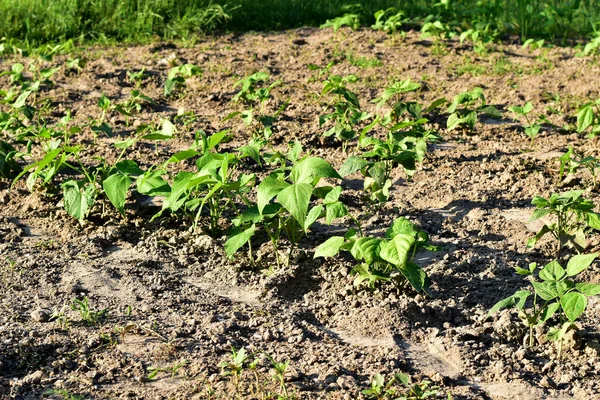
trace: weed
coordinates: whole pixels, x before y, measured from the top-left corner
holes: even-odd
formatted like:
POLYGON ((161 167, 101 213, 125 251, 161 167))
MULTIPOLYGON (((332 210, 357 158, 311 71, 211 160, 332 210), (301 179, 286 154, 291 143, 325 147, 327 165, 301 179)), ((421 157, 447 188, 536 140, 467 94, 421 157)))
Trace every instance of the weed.
POLYGON ((71 308, 79 313, 81 321, 90 326, 96 325, 104 318, 108 315, 109 308, 107 308, 100 310, 92 310, 89 306, 89 302, 87 297, 84 297, 82 300, 74 299, 71 304, 71 308))
POLYGON ((402 373, 396 373, 391 379, 386 382, 384 377, 380 374, 375 375, 371 383, 370 388, 362 390, 362 394, 368 399, 375 400, 393 399, 398 400, 414 400, 425 399, 437 396, 439 388, 438 386, 432 386, 430 381, 426 380, 413 384, 411 382, 410 376, 402 373))

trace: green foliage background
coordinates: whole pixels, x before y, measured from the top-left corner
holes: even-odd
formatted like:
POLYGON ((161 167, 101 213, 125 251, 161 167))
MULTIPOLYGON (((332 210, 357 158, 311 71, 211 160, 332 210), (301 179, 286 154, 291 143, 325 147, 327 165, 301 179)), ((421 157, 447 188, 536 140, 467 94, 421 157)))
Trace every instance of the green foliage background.
POLYGON ((345 6, 352 5, 354 9, 361 9, 365 25, 373 22, 373 12, 392 6, 402 10, 416 23, 431 14, 438 15, 443 22, 453 22, 463 27, 490 25, 502 34, 513 34, 525 37, 546 38, 565 42, 565 38, 580 38, 589 36, 595 32, 600 20, 600 0, 553 0, 549 1, 501 0, 447 0, 443 5, 426 0, 144 0, 0 0, 0 37, 33 45, 72 38, 90 41, 142 41, 157 37, 169 39, 186 37, 197 32, 207 32, 216 29, 232 31, 256 31, 286 29, 302 26, 317 26, 329 19, 343 14, 345 6), (231 18, 227 20, 219 17, 219 5, 231 18))

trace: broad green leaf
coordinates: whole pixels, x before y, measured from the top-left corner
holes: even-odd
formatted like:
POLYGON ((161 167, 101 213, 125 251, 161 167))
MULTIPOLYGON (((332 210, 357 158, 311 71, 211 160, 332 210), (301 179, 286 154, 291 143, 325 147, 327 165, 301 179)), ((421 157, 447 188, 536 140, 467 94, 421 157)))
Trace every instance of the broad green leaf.
POLYGON ((290 184, 280 179, 273 175, 271 175, 266 178, 258 185, 257 190, 257 203, 260 214, 267 204, 284 189, 290 186, 290 184))
POLYGON ((63 189, 64 207, 68 214, 75 218, 81 223, 88 215, 91 208, 95 201, 97 193, 95 186, 93 184, 70 180, 62 184, 63 189))
POLYGON ((291 177, 292 181, 296 183, 308 183, 313 184, 321 178, 332 178, 343 179, 334 168, 326 161, 320 158, 314 157, 308 157, 296 163, 293 167, 291 177))
POLYGON ((369 237, 362 237, 355 241, 350 251, 352 256, 357 260, 364 260, 368 265, 372 264, 380 259, 380 247, 383 242, 382 239, 369 237))
POLYGON ((407 260, 408 260, 411 248, 416 242, 414 235, 406 234, 397 234, 390 240, 381 245, 380 256, 382 259, 398 267, 405 267, 407 260))
POLYGON ((427 276, 424 270, 419 266, 416 263, 408 261, 404 266, 400 266, 398 269, 416 291, 419 292, 425 288, 426 284, 427 276))
POLYGON ((25 91, 19 96, 13 105, 13 107, 18 109, 24 107, 29 96, 32 92, 33 91, 25 91))
POLYGON ((562 339, 569 329, 575 326, 570 322, 565 322, 560 329, 558 328, 550 328, 548 333, 547 336, 549 340, 553 341, 557 341, 562 340, 562 339))
POLYGON ((137 176, 143 174, 143 171, 141 170, 136 162, 131 160, 124 160, 115 164, 115 168, 123 174, 128 175, 133 175, 137 176))
POLYGON ((544 225, 540 230, 534 237, 529 239, 526 246, 531 248, 534 247, 537 242, 538 241, 546 234, 552 231, 547 225, 544 225))
POLYGON ((231 237, 226 241, 224 245, 226 256, 230 258, 242 247, 247 243, 248 243, 256 231, 256 227, 254 223, 252 226, 245 230, 231 237))
POLYGON ((571 292, 566 294, 560 299, 560 303, 563 310, 568 319, 573 322, 584 312, 587 305, 587 301, 586 297, 582 294, 577 292, 571 292))
POLYGON ((585 254, 573 256, 567 263, 567 276, 574 276, 578 274, 590 266, 591 264, 598 255, 598 253, 593 253, 585 255, 585 254))
POLYGON ((537 220, 547 215, 552 211, 548 209, 538 208, 539 209, 535 209, 531 216, 529 220, 529 222, 532 222, 537 220))
POLYGON ((580 133, 582 132, 592 125, 594 121, 594 114, 592 106, 588 105, 580 109, 577 115, 577 132, 580 133))
POLYGON ((197 150, 193 149, 187 149, 178 152, 173 155, 165 162, 165 166, 172 163, 183 161, 190 158, 197 156, 199 154, 197 150))
POLYGON ((590 227, 596 230, 600 230, 600 215, 596 213, 592 212, 588 212, 587 214, 586 212, 586 221, 589 227, 590 227))
POLYGON ((330 204, 338 202, 338 200, 342 192, 342 188, 341 186, 337 186, 330 190, 327 194, 323 200, 324 204, 330 204))
POLYGON ((335 220, 344 216, 348 215, 348 211, 346 207, 343 203, 339 201, 331 204, 326 204, 326 211, 325 220, 326 224, 331 224, 335 220))
POLYGON ((152 196, 167 196, 170 192, 170 187, 167 181, 162 177, 165 173, 165 171, 159 170, 150 170, 145 173, 139 176, 136 181, 136 187, 138 192, 145 195, 152 196))
POLYGON ((541 297, 544 300, 549 301, 554 299, 558 297, 559 293, 555 285, 549 282, 531 282, 537 295, 541 297))
POLYGON ((124 209, 126 199, 128 190, 131 184, 131 180, 130 177, 119 173, 115 173, 102 182, 103 188, 108 198, 115 208, 123 215, 125 214, 124 209))
POLYGON ((588 297, 600 294, 600 284, 586 283, 577 283, 576 285, 576 289, 587 297, 588 297))
POLYGON ((554 260, 546 265, 539 273, 539 277, 545 281, 557 281, 561 279, 565 275, 565 271, 556 260, 554 260))
POLYGON ((488 312, 487 316, 489 317, 492 315, 505 308, 512 307, 514 306, 514 298, 515 297, 511 296, 497 302, 488 312))
POLYGON ((322 257, 326 258, 330 258, 335 256, 339 252, 345 241, 345 238, 340 236, 333 236, 317 247, 315 251, 314 258, 322 257))
POLYGON ((296 183, 286 187, 277 194, 277 199, 282 206, 291 214, 301 227, 304 227, 307 218, 308 206, 310 202, 312 191, 312 185, 305 183, 296 183))
POLYGON ((314 207, 309 211, 304 224, 304 230, 306 233, 310 227, 321 215, 323 209, 323 205, 318 205, 314 207))
POLYGON ((399 234, 403 234, 410 235, 414 236, 418 234, 418 230, 413 223, 404 217, 400 217, 395 220, 390 228, 386 232, 385 237, 390 239, 399 234))
POLYGON ((515 303, 515 307, 521 311, 524 307, 527 299, 531 294, 529 290, 521 290, 519 291, 518 291, 513 294, 513 298, 515 303))
POLYGON ((540 315, 538 325, 539 325, 545 322, 551 318, 556 312, 560 307, 560 305, 557 301, 556 303, 552 303, 543 309, 540 315))

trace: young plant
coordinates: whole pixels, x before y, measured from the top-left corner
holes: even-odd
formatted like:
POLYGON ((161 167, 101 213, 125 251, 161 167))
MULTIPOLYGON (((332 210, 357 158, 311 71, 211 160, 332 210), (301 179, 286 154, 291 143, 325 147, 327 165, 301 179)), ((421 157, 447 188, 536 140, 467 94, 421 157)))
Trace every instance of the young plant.
POLYGON ((370 27, 375 30, 380 30, 390 34, 394 33, 400 30, 403 24, 409 20, 403 11, 398 10, 394 7, 387 8, 389 9, 376 11, 374 15, 376 20, 374 25, 370 27))
POLYGON ((426 232, 420 230, 411 222, 404 217, 400 217, 394 221, 392 226, 386 231, 385 238, 367 237, 358 237, 355 232, 351 230, 344 236, 333 236, 317 247, 314 258, 321 257, 328 258, 336 256, 342 250, 349 251, 356 261, 362 262, 351 271, 358 276, 353 280, 356 287, 367 281, 369 288, 374 288, 377 282, 392 282, 401 290, 406 288, 407 282, 415 291, 429 293, 429 278, 425 272, 414 260, 418 248, 436 249, 428 244, 428 236, 426 232))
POLYGON ((525 134, 530 138, 532 146, 534 140, 540 132, 541 126, 541 119, 536 120, 530 115, 533 109, 533 106, 531 102, 527 102, 522 106, 512 106, 507 109, 512 112, 518 116, 525 117, 527 124, 524 126, 525 134))
POLYGON ((350 27, 353 30, 357 30, 360 28, 364 9, 363 11, 361 4, 351 4, 342 6, 341 11, 343 15, 327 21, 319 27, 322 29, 332 27, 334 32, 337 32, 341 27, 346 26, 350 27))
POLYGON ((202 70, 198 67, 192 64, 186 64, 171 68, 168 74, 167 80, 165 81, 164 92, 165 97, 169 97, 176 89, 181 88, 185 88, 186 84, 186 79, 196 76, 202 75, 202 70))
POLYGON ((12 145, 7 142, 0 140, 0 177, 7 178, 21 171, 21 167, 19 165, 16 160, 17 156, 17 151, 12 145))
POLYGON ((589 138, 596 137, 600 132, 600 99, 593 102, 589 102, 583 105, 578 111, 576 116, 577 120, 577 132, 580 133, 589 130, 587 137, 589 138))
POLYGON ((233 154, 215 152, 219 145, 227 139, 228 131, 222 131, 208 137, 201 132, 202 142, 195 145, 174 155, 162 166, 148 171, 138 179, 138 189, 142 194, 154 196, 165 196, 162 210, 152 218, 156 218, 167 210, 174 214, 181 210, 192 219, 194 228, 198 226, 203 210, 208 209, 210 234, 215 235, 220 231, 220 224, 222 215, 229 210, 237 211, 234 201, 239 197, 244 203, 248 202, 245 196, 254 185, 255 174, 237 174, 237 167, 240 160, 233 154), (196 156, 200 156, 196 161, 197 172, 182 171, 177 173, 171 185, 162 177, 167 174, 166 166, 170 164, 187 160, 196 156))
POLYGON ((377 104, 377 108, 387 104, 391 109, 389 117, 394 123, 398 123, 403 114, 408 113, 414 118, 419 119, 422 117, 421 110, 421 106, 415 102, 406 102, 403 98, 405 93, 414 92, 421 88, 421 84, 417 82, 412 82, 410 78, 403 81, 394 82, 392 85, 385 89, 381 95, 371 102, 377 104))
POLYGON ((247 362, 248 358, 244 348, 237 350, 232 346, 232 353, 230 359, 226 361, 221 362, 218 366, 223 369, 223 375, 228 376, 233 376, 235 391, 238 392, 239 388, 240 378, 244 368, 244 364, 247 362))
POLYGON ((362 391, 366 398, 372 400, 382 400, 386 399, 403 400, 412 400, 425 399, 437 396, 439 387, 435 386, 430 386, 432 382, 425 380, 418 383, 412 384, 409 376, 402 373, 396 373, 390 380, 386 382, 384 377, 380 374, 376 374, 373 379, 369 388, 362 391))
POLYGON ((289 360, 285 362, 278 362, 274 360, 270 355, 266 355, 270 362, 273 367, 273 373, 272 377, 278 384, 280 388, 280 398, 285 399, 289 399, 289 396, 285 382, 286 382, 285 378, 285 374, 290 362, 289 360))
POLYGON ((273 127, 276 120, 285 109, 288 103, 286 101, 272 116, 265 113, 265 106, 271 97, 271 91, 276 87, 282 84, 282 80, 278 80, 267 86, 265 86, 269 79, 269 74, 265 72, 258 72, 241 79, 234 84, 234 88, 241 86, 239 91, 232 99, 233 102, 240 102, 248 106, 247 110, 232 112, 224 118, 223 122, 233 118, 240 117, 247 126, 251 126, 253 130, 252 138, 263 138, 267 143, 273 133, 273 127), (261 107, 257 112, 257 107, 261 107))
POLYGON ((93 310, 90 308, 88 298, 84 296, 83 300, 74 299, 71 304, 71 309, 76 310, 79 314, 82 322, 89 326, 96 325, 100 322, 100 320, 107 316, 109 309, 107 308, 100 310, 93 310))
POLYGON ((361 111, 360 103, 356 94, 347 88, 348 84, 354 83, 358 81, 358 77, 351 75, 344 77, 333 75, 324 81, 322 95, 330 94, 334 96, 329 106, 334 110, 329 114, 320 116, 319 121, 320 127, 328 122, 332 122, 333 126, 323 134, 326 138, 333 135, 342 142, 342 151, 346 152, 348 142, 356 137, 360 128, 360 124, 372 116, 368 113, 361 111))
POLYGON ((447 121, 447 130, 453 130, 459 128, 465 129, 469 132, 473 132, 478 119, 478 114, 482 113, 496 118, 501 116, 496 107, 486 105, 485 97, 481 88, 477 87, 472 90, 461 93, 454 97, 453 101, 450 105, 447 110, 450 114, 447 121))
POLYGON ((571 246, 575 248, 577 252, 583 252, 587 246, 586 232, 590 230, 600 230, 600 215, 592 211, 594 208, 594 202, 583 197, 584 190, 574 190, 560 194, 552 194, 548 200, 538 195, 532 200, 532 204, 536 206, 530 221, 534 221, 549 215, 554 216, 555 220, 550 225, 544 224, 538 233, 528 241, 527 246, 532 247, 545 235, 549 233, 557 240, 556 258, 558 259, 565 245, 571 246))
POLYGON ((495 304, 489 312, 488 317, 505 308, 516 308, 519 312, 519 316, 529 329, 529 346, 534 347, 534 327, 548 323, 553 319, 558 322, 558 326, 551 327, 548 332, 548 339, 558 342, 560 358, 562 339, 568 330, 577 329, 575 323, 580 316, 584 313, 587 306, 589 297, 600 294, 600 284, 584 282, 576 282, 574 278, 587 269, 597 257, 598 253, 591 254, 574 256, 567 262, 566 269, 562 267, 558 261, 552 261, 539 270, 536 278, 537 264, 532 262, 527 270, 516 266, 516 271, 519 275, 530 276, 533 289, 533 302, 527 303, 531 296, 531 290, 520 290, 495 304))
POLYGON ((597 181, 596 176, 597 170, 600 166, 600 161, 598 158, 591 156, 587 156, 576 154, 571 146, 570 146, 568 151, 558 158, 560 162, 559 177, 559 181, 562 181, 565 171, 568 170, 568 174, 574 174, 581 166, 587 169, 592 177, 593 183, 592 187, 595 188, 597 181))
POLYGON ((402 166, 409 180, 416 171, 416 162, 423 162, 427 149, 427 143, 438 140, 439 136, 433 131, 425 129, 423 125, 427 122, 426 118, 414 121, 409 120, 390 126, 386 140, 366 136, 363 132, 359 140, 359 147, 367 150, 356 156, 350 156, 340 168, 340 173, 343 177, 358 171, 365 177, 363 186, 369 201, 373 203, 381 203, 387 201, 389 197, 389 189, 392 185, 391 176, 396 166, 402 166))
POLYGON ((251 206, 237 219, 232 222, 237 228, 224 245, 228 256, 232 255, 246 243, 251 244, 250 240, 255 233, 258 226, 262 228, 271 241, 278 266, 280 265, 279 252, 280 239, 284 236, 289 240, 290 244, 286 264, 289 265, 290 259, 302 236, 306 235, 310 227, 320 218, 325 218, 325 223, 329 224, 336 219, 348 215, 348 210, 339 199, 342 189, 338 186, 318 186, 322 179, 342 179, 333 167, 323 159, 315 157, 309 157, 299 158, 301 146, 295 146, 282 161, 282 166, 271 173, 256 188, 257 198, 256 204, 251 206), (313 199, 320 200, 320 204, 310 207, 313 199), (292 167, 286 166, 286 161, 292 162, 292 167))

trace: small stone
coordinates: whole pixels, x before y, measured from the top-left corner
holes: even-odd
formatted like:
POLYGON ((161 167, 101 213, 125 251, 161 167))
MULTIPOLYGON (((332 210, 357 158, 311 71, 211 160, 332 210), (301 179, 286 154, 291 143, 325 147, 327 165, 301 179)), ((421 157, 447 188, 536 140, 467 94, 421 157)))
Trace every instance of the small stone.
POLYGON ((152 307, 148 304, 144 303, 143 305, 142 303, 141 310, 142 312, 147 313, 152 312, 152 307))
POLYGON ((524 359, 526 355, 526 353, 525 349, 520 349, 514 353, 514 357, 518 360, 520 361, 524 359))
POLYGON ((336 381, 337 385, 342 389, 344 390, 348 390, 352 389, 356 387, 356 382, 355 378, 349 375, 343 375, 339 377, 338 377, 336 381))
POLYGON ((540 381, 540 386, 546 388, 556 388, 556 384, 550 377, 546 376, 544 376, 540 381))
POLYGON ((586 343, 585 350, 584 350, 586 355, 592 357, 599 357, 600 355, 600 343, 595 340, 590 342, 586 343))
POLYGON ((47 310, 43 309, 37 309, 33 311, 32 311, 30 315, 32 320, 36 322, 48 322, 50 318, 50 314, 47 310))
POLYGON ((262 336, 262 339, 265 341, 271 341, 275 339, 275 337, 273 333, 270 329, 266 329, 268 330, 265 330, 262 336))

